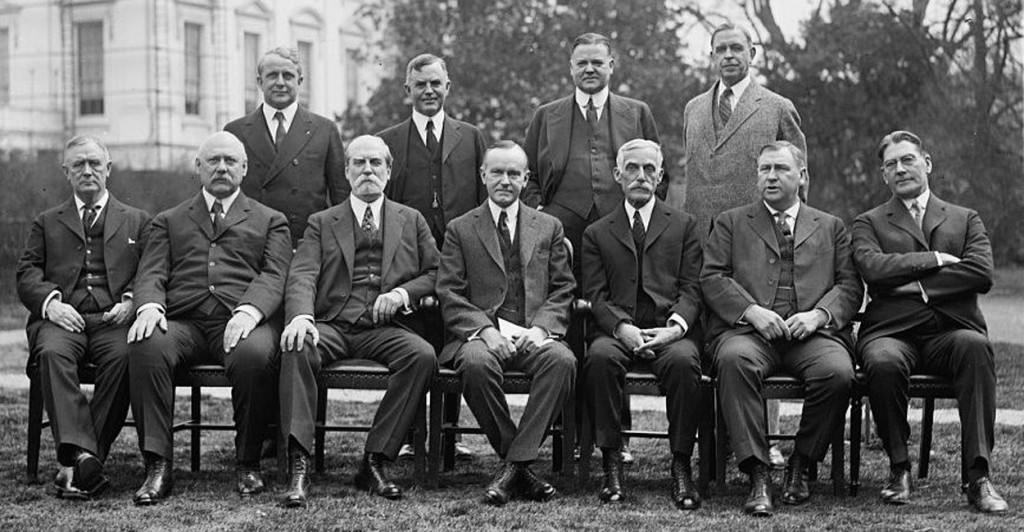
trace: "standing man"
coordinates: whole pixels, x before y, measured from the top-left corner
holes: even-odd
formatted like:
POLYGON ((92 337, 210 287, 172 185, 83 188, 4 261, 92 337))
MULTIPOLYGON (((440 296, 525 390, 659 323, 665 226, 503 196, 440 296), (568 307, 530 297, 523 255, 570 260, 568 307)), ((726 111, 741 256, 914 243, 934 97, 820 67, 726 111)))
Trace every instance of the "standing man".
POLYGON ((438 362, 453 365, 462 380, 465 400, 503 464, 485 490, 484 501, 494 505, 505 505, 513 495, 544 502, 555 495, 555 488, 535 475, 528 466, 535 460, 547 429, 574 388, 577 359, 562 339, 567 329, 574 284, 561 224, 557 219, 522 204, 518 197, 528 178, 527 156, 520 146, 510 141, 501 141, 487 151, 480 174, 490 197, 486 203, 449 223, 437 281, 437 291, 446 325, 456 338, 443 349, 438 362), (530 394, 518 427, 513 421, 500 383, 505 370, 523 371, 533 379, 530 394))
POLYGON ((879 149, 882 177, 893 193, 891 200, 857 217, 853 225, 853 249, 856 266, 866 282, 871 299, 861 325, 857 349, 865 371, 870 407, 890 463, 889 481, 880 493, 884 503, 906 505, 910 496, 910 465, 907 447, 910 431, 907 419, 909 375, 917 372, 932 373, 951 379, 956 392, 961 425, 962 482, 969 503, 982 513, 1005 513, 1009 507, 988 478, 994 439, 996 378, 993 351, 976 297, 992 288, 992 248, 978 213, 942 200, 928 190, 932 162, 919 136, 907 131, 895 131, 883 137, 879 149))
POLYGON ((296 249, 310 215, 342 201, 348 196, 349 187, 344 175, 342 142, 337 127, 330 119, 310 112, 297 103, 297 89, 303 83, 302 68, 297 51, 279 46, 266 53, 257 65, 257 80, 265 100, 253 113, 228 123, 224 129, 232 133, 243 142, 251 170, 242 185, 242 191, 249 197, 285 214, 290 228, 292 248, 296 249))
POLYGON ((782 502, 795 506, 810 499, 807 465, 823 459, 834 434, 842 430, 854 374, 851 357, 851 321, 861 304, 862 286, 853 265, 848 234, 840 219, 801 203, 797 192, 806 181, 806 160, 802 152, 788 141, 777 141, 764 147, 758 157, 757 184, 763 200, 729 210, 718 217, 705 246, 700 288, 711 311, 708 320, 709 348, 718 380, 720 408, 740 470, 750 475, 751 489, 743 511, 754 516, 769 516, 774 512, 763 401, 760 392, 763 378, 781 370, 803 380, 806 393, 793 451, 786 470, 782 502))
POLYGON ((435 241, 440 246, 444 241, 444 232, 448 222, 481 204, 486 198, 486 190, 478 176, 485 149, 484 137, 478 128, 470 124, 448 117, 444 110, 445 99, 451 87, 445 60, 430 54, 423 54, 411 59, 406 69, 405 91, 412 104, 412 114, 410 118, 388 128, 378 134, 388 146, 394 158, 393 174, 384 193, 388 199, 414 208, 422 214, 427 221, 435 241))
POLYGON ((654 195, 663 175, 663 156, 659 144, 638 138, 620 146, 614 175, 625 196, 624 204, 586 229, 583 239, 583 293, 591 302, 596 329, 583 367, 587 408, 592 408, 597 445, 602 449, 604 477, 600 498, 609 503, 624 499, 621 483, 621 414, 626 373, 634 366, 645 363, 654 372, 666 394, 670 446, 672 451, 673 502, 682 510, 696 510, 702 503, 693 483, 690 460, 700 416, 700 390, 701 368, 698 340, 691 331, 699 324, 701 305, 699 282, 701 251, 694 217, 671 208, 654 195))
POLYGON ((231 384, 235 429, 237 492, 244 497, 264 491, 259 461, 269 413, 273 411, 277 374, 271 363, 277 348, 280 325, 271 318, 281 305, 291 252, 286 218, 281 214, 247 197, 239 188, 248 167, 242 142, 228 132, 217 132, 206 139, 198 149, 195 165, 203 190, 193 198, 157 215, 152 224, 151 236, 141 262, 136 286, 137 320, 128 332, 130 358, 129 367, 132 410, 146 467, 146 479, 132 499, 136 505, 152 505, 166 498, 173 488, 173 449, 172 430, 174 395, 173 377, 177 367, 204 363, 223 364, 231 384))
POLYGON ((132 289, 139 260, 147 238, 149 214, 119 202, 105 188, 112 164, 107 149, 99 139, 78 135, 66 143, 62 167, 74 195, 59 206, 44 212, 34 220, 23 255, 17 265, 17 288, 19 297, 30 313, 26 331, 29 345, 29 365, 39 367, 43 399, 50 418, 60 467, 54 481, 58 498, 89 499, 110 484, 101 471, 109 450, 123 426, 129 405, 127 374, 128 360, 127 331, 134 314, 132 289), (97 365, 94 391, 90 400, 81 390, 77 370, 88 362, 97 365))
MULTIPOLYGON (((761 86, 749 76, 749 66, 756 54, 749 33, 741 28, 727 23, 715 28, 711 38, 711 59, 720 77, 711 89, 688 102, 684 111, 684 210, 697 217, 701 239, 705 238, 715 217, 726 210, 756 201, 760 196, 750 171, 757 167, 758 149, 776 140, 785 140, 795 145, 801 152, 806 153, 806 140, 800 129, 800 118, 791 101, 761 86)), ((801 196, 806 202, 806 183, 802 187, 801 196)))
POLYGON ((364 457, 355 481, 358 487, 388 499, 400 499, 403 491, 386 477, 382 463, 394 460, 438 367, 435 348, 408 328, 407 317, 421 298, 433 292, 439 255, 425 219, 415 210, 386 199, 383 193, 391 174, 392 156, 381 138, 367 135, 352 140, 347 150, 346 171, 352 192, 349 200, 312 216, 289 272, 285 308, 287 324, 281 338, 281 366, 280 383, 282 432, 288 439, 290 484, 282 503, 289 508, 307 505, 309 455, 313 448, 317 394, 316 378, 321 368, 339 360, 353 358, 371 359, 387 366, 392 372, 366 441, 364 457))

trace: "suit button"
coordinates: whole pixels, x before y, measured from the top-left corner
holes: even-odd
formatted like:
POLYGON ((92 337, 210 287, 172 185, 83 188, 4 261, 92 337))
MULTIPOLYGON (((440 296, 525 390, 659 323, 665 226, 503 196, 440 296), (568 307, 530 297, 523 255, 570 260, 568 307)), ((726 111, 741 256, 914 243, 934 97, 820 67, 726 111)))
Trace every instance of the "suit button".
POLYGON ((769 279, 768 282, 768 284, 774 284, 775 282, 775 280, 773 279, 769 279))
POLYGON ((92 251, 93 250, 86 250, 86 253, 91 255, 92 251))
POLYGON ((215 248, 217 247, 217 243, 216 242, 212 242, 211 244, 211 248, 215 248))
POLYGON ((82 247, 84 246, 78 245, 76 248, 76 250, 82 250, 82 247))
POLYGON ((293 166, 297 166, 299 163, 298 159, 293 159, 292 164, 293 166))
POLYGON ((212 262, 209 262, 209 266, 212 267, 216 266, 214 261, 210 261, 212 262))
POLYGON ((91 286, 87 286, 87 290, 90 291, 94 290, 93 289, 93 287, 91 286))
POLYGON ((293 194, 298 192, 298 188, 293 186, 291 190, 293 194))
POLYGON ((777 261, 773 258, 770 258, 769 261, 769 263, 773 264, 777 261))
POLYGON ((214 285, 210 285, 209 287, 209 291, 212 292, 216 291, 215 290, 215 286, 214 285))

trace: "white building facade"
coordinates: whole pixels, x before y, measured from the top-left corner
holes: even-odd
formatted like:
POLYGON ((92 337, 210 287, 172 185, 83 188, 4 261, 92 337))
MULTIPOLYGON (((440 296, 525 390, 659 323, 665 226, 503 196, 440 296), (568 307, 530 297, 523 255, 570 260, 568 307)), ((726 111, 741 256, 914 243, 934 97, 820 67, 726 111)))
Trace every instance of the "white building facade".
POLYGON ((253 110, 263 100, 256 81, 256 64, 266 51, 279 45, 299 49, 305 81, 299 91, 300 104, 331 119, 343 113, 350 103, 364 103, 379 80, 379 58, 368 57, 374 37, 359 15, 360 0, 0 0, 0 153, 59 151, 72 134, 90 134, 104 139, 116 165, 142 170, 177 169, 190 165, 198 143, 231 120, 253 110))

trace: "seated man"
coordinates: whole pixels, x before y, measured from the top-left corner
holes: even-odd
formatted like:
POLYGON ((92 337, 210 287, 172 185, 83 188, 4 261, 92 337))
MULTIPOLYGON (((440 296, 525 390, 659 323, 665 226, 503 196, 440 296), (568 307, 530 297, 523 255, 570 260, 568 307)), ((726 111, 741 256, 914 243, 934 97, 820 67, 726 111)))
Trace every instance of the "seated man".
POLYGON ((566 332, 574 284, 560 221, 521 203, 518 198, 528 176, 526 153, 512 141, 501 141, 486 152, 480 174, 489 196, 488 201, 448 224, 436 286, 445 323, 455 337, 441 352, 440 364, 453 364, 461 379, 465 400, 503 464, 485 491, 484 501, 501 506, 515 494, 539 501, 551 499, 557 490, 539 478, 528 467, 536 459, 547 429, 573 390, 577 360, 561 338, 566 332), (518 428, 511 418, 500 380, 505 370, 523 371, 532 378, 531 392, 518 428))
POLYGON ((699 283, 701 252, 693 217, 670 207, 654 195, 663 174, 661 146, 650 140, 634 139, 619 148, 614 176, 626 196, 622 205, 584 230, 582 253, 583 293, 591 302, 595 325, 583 371, 587 406, 592 409, 597 442, 603 454, 604 484, 599 497, 604 501, 621 501, 624 496, 621 484, 621 414, 626 372, 640 363, 654 371, 666 395, 670 445, 672 452, 673 501, 682 510, 695 510, 702 504, 692 481, 690 458, 699 421, 701 368, 698 343, 689 332, 699 321, 701 302, 699 283))
POLYGON ((853 252, 856 266, 867 284, 871 298, 861 326, 857 348, 867 379, 868 396, 879 434, 890 461, 889 481, 880 493, 884 502, 897 505, 907 504, 910 494, 910 465, 907 447, 910 429, 907 419, 909 375, 916 372, 938 374, 954 381, 961 423, 962 480, 969 503, 983 513, 1005 513, 1009 507, 988 478, 994 439, 996 379, 993 348, 987 337, 985 321, 977 302, 977 294, 987 292, 992 285, 992 249, 984 227, 976 212, 944 201, 930 192, 928 178, 933 164, 919 137, 909 131, 895 131, 883 137, 879 149, 882 177, 893 193, 889 201, 857 217, 853 225, 853 252))
POLYGON ((26 246, 17 268, 17 290, 30 315, 27 330, 30 365, 38 365, 44 403, 49 415, 60 468, 54 481, 59 498, 86 499, 101 492, 109 483, 101 471, 109 450, 123 426, 129 405, 127 374, 128 361, 127 332, 133 313, 132 285, 148 232, 149 214, 119 202, 105 188, 112 163, 105 145, 94 137, 76 136, 66 143, 62 167, 74 195, 60 205, 42 213, 33 222, 26 246), (79 388, 78 368, 87 362, 97 365, 94 391, 90 400, 79 388))
POLYGON ((224 364, 231 385, 234 410, 237 490, 244 497, 264 491, 259 461, 269 414, 275 407, 276 372, 271 363, 277 348, 280 325, 272 317, 281 305, 291 252, 288 224, 283 215, 245 196, 239 188, 247 167, 244 145, 230 133, 219 132, 208 137, 199 148, 195 163, 202 186, 200 194, 154 217, 151 235, 140 265, 135 297, 139 314, 128 334, 130 356, 129 367, 132 410, 146 467, 146 479, 133 498, 135 505, 151 505, 166 498, 172 489, 174 374, 177 367, 199 364, 224 364))
POLYGON ((383 461, 394 461, 419 406, 438 369, 435 348, 411 330, 403 318, 421 298, 433 292, 438 259, 436 246, 424 217, 414 209, 386 199, 382 193, 390 176, 392 160, 388 146, 378 137, 366 135, 352 140, 346 151, 346 173, 352 192, 347 201, 311 216, 289 272, 285 305, 287 324, 281 338, 280 390, 282 431, 289 441, 290 484, 282 503, 289 508, 307 505, 309 454, 313 447, 317 389, 316 377, 321 368, 338 360, 356 358, 371 359, 387 366, 392 372, 366 441, 363 463, 355 480, 358 487, 389 499, 400 499, 403 491, 384 475, 383 461))
POLYGON ((781 370, 805 382, 805 401, 793 452, 788 463, 782 500, 786 504, 802 504, 810 498, 807 469, 812 460, 821 462, 835 433, 842 430, 854 375, 851 359, 851 321, 860 305, 863 290, 850 256, 849 235, 840 219, 799 202, 798 191, 806 182, 806 160, 802 152, 787 141, 776 141, 762 148, 758 158, 757 186, 763 200, 727 211, 718 217, 706 246, 700 284, 708 307, 708 348, 716 374, 721 411, 740 470, 751 477, 751 491, 743 510, 754 516, 769 516, 774 512, 764 407, 760 392, 763 378, 781 370))

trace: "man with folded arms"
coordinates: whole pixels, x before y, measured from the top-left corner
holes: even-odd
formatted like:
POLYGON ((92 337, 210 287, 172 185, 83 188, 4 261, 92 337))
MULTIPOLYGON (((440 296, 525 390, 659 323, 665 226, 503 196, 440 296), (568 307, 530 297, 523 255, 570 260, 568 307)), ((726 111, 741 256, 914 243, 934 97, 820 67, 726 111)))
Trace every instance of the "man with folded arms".
POLYGON ((438 361, 454 366, 462 382, 464 398, 502 463, 484 494, 485 503, 502 506, 515 495, 542 502, 555 496, 555 488, 534 474, 528 466, 536 459, 546 431, 573 390, 576 371, 576 357, 561 339, 566 332, 574 286, 561 223, 555 218, 524 205, 518 198, 528 176, 526 152, 512 141, 500 141, 486 152, 480 176, 488 191, 488 201, 448 224, 436 286, 445 323, 456 338, 445 346, 438 361), (518 426, 512 421, 501 383, 504 370, 523 371, 532 378, 530 395, 518 426))
POLYGON ((133 315, 132 285, 148 232, 149 214, 119 202, 105 188, 112 164, 106 147, 96 138, 78 135, 66 143, 62 168, 72 188, 73 197, 38 216, 33 222, 26 246, 17 268, 17 293, 31 314, 26 331, 29 344, 29 363, 38 365, 45 407, 49 414, 60 468, 54 481, 59 498, 89 499, 110 484, 101 471, 109 450, 123 425, 129 405, 127 374, 128 360, 127 331, 133 315), (97 365, 95 385, 91 400, 80 390, 78 372, 81 365, 89 363, 97 365))
POLYGON ((705 246, 701 286, 708 308, 708 348, 716 373, 721 412, 740 470, 749 475, 752 489, 743 507, 747 515, 770 516, 774 511, 763 398, 760 392, 764 377, 781 370, 801 380, 806 388, 803 410, 793 452, 787 465, 782 503, 800 505, 810 499, 808 465, 822 460, 836 432, 842 430, 854 375, 850 352, 852 345, 852 319, 860 306, 863 288, 852 263, 848 233, 840 219, 801 203, 797 191, 806 184, 806 160, 799 148, 786 141, 776 141, 762 148, 758 157, 757 184, 763 200, 727 211, 718 217, 705 246))

